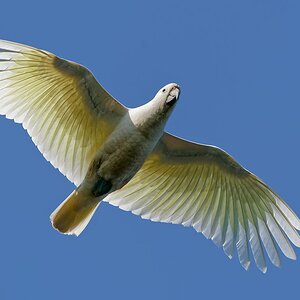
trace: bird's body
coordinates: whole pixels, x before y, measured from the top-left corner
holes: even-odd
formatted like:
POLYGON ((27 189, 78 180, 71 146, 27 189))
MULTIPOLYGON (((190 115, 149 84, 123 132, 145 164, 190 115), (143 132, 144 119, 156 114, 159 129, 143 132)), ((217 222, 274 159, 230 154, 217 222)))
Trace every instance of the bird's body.
MULTIPOLYGON (((163 134, 165 125, 170 113, 163 110, 159 98, 160 93, 151 101, 140 107, 129 110, 122 118, 119 123, 109 136, 105 142, 97 151, 89 166, 86 176, 72 197, 68 198, 64 206, 60 206, 58 210, 53 213, 51 217, 51 221, 55 228, 62 232, 79 235, 88 223, 98 205, 108 194, 120 189, 130 181, 142 166, 148 156, 152 151, 163 134), (70 213, 70 211, 83 212, 83 217, 87 222, 82 223, 81 218, 78 218, 77 213, 70 213), (75 202, 70 206, 69 204, 75 202)), ((170 93, 174 93, 174 97, 177 99, 179 95, 179 88, 177 84, 169 84, 164 89, 170 93)))
MULTIPOLYGON (((136 173, 140 169, 148 155, 151 153, 164 131, 164 126, 167 120, 164 115, 163 119, 156 117, 155 112, 151 114, 151 108, 145 107, 143 106, 136 109, 131 109, 123 118, 107 140, 100 148, 91 164, 92 170, 95 165, 99 166, 98 170, 91 173, 96 172, 98 176, 104 178, 112 183, 112 191, 119 189, 125 185, 136 173), (146 114, 143 112, 147 110, 146 114)), ((91 172, 88 171, 88 177, 91 172)), ((151 106, 155 109, 154 105, 151 106)))
POLYGON ((217 147, 189 142, 165 132, 164 128, 179 98, 179 85, 172 83, 160 89, 151 101, 137 108, 129 109, 116 100, 103 88, 86 68, 75 63, 64 60, 48 52, 23 45, 0 40, 0 114, 22 124, 46 159, 78 187, 67 198, 50 216, 53 227, 63 233, 79 235, 88 224, 101 201, 106 201, 111 204, 150 220, 191 226, 222 247, 230 259, 236 249, 240 263, 247 270, 250 264, 250 252, 252 252, 255 263, 262 272, 266 272, 266 253, 273 265, 280 266, 279 248, 288 258, 295 259, 296 255, 290 242, 300 248, 300 220, 287 204, 260 179, 237 163, 230 155, 217 147))

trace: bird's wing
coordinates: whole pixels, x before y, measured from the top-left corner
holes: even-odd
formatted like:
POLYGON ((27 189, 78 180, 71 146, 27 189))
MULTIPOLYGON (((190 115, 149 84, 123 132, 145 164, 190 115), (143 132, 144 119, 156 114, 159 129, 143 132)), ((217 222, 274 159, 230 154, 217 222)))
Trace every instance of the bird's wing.
POLYGON ((154 150, 140 170, 130 182, 121 189, 109 195, 105 200, 114 205, 124 210, 129 210, 143 218, 158 221, 191 226, 222 247, 227 255, 231 258, 236 247, 240 262, 246 270, 250 264, 250 248, 253 254, 256 264, 261 271, 266 272, 267 268, 265 258, 264 247, 273 265, 280 266, 280 260, 277 245, 287 257, 295 260, 296 256, 290 242, 300 247, 300 238, 297 231, 300 227, 300 220, 281 198, 277 195, 264 183, 260 179, 243 168, 231 157, 221 149, 211 146, 192 143, 165 133, 154 150))
POLYGON ((128 109, 118 102, 107 92, 102 87, 88 70, 82 66, 72 62, 64 60, 48 52, 15 43, 0 40, 0 114, 23 124, 34 142, 47 160, 49 161, 73 182, 78 185, 82 182, 90 162, 98 149, 118 123, 128 109))

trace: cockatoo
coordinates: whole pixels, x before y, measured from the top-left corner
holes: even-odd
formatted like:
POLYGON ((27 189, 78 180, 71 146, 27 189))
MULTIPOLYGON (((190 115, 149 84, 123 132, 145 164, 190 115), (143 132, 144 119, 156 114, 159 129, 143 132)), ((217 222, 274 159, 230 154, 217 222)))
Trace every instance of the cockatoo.
POLYGON ((224 249, 225 253, 231 258, 236 247, 240 263, 247 270, 250 264, 250 248, 256 264, 263 273, 267 271, 264 248, 273 265, 280 266, 278 246, 287 258, 295 259, 296 256, 290 241, 299 248, 300 244, 300 220, 284 201, 260 179, 244 168, 222 149, 213 146, 194 143, 172 135, 164 131, 166 123, 175 107, 180 95, 180 87, 174 83, 170 83, 159 90, 152 100, 141 106, 129 109, 113 98, 97 81, 90 71, 81 65, 60 58, 46 51, 7 41, 0 41, 0 113, 22 125, 27 131, 35 144, 47 160, 77 186, 76 190, 52 213, 50 218, 54 228, 65 234, 79 235, 86 227, 100 203, 106 201, 125 210, 150 220, 191 226, 224 249))

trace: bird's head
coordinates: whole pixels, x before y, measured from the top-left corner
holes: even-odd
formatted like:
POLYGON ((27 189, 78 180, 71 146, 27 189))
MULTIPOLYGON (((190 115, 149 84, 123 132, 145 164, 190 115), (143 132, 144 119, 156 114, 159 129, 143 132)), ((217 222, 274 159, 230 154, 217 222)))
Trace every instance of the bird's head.
POLYGON ((148 132, 161 132, 165 125, 179 98, 180 93, 180 89, 179 85, 174 83, 170 83, 159 90, 153 99, 144 105, 130 110, 129 114, 132 122, 137 127, 142 131, 148 132))
POLYGON ((180 88, 178 84, 174 83, 171 83, 166 85, 160 89, 152 100, 148 103, 148 107, 150 108, 149 112, 151 112, 149 115, 150 118, 159 123, 159 121, 166 122, 175 107, 180 95, 180 88))
POLYGON ((178 84, 174 83, 170 83, 160 89, 157 93, 153 100, 162 110, 163 112, 167 113, 170 111, 172 111, 179 98, 180 94, 180 88, 178 84))
POLYGON ((147 113, 149 120, 159 123, 161 122, 165 123, 171 114, 179 98, 180 94, 180 88, 178 84, 174 83, 171 83, 166 85, 160 89, 152 100, 146 104, 147 109, 148 113, 147 113))

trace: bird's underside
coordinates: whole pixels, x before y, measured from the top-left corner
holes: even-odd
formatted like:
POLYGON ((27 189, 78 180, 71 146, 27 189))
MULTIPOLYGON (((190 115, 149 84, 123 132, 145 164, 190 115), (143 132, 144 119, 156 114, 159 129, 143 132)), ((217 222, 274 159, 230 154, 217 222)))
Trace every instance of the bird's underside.
MULTIPOLYGON (((241 264, 247 270, 250 264, 250 252, 252 252, 255 263, 263 273, 267 270, 266 255, 275 266, 281 265, 279 248, 287 258, 295 259, 296 255, 291 243, 300 248, 300 220, 284 201, 257 177, 242 167, 230 156, 222 150, 216 147, 189 142, 164 132, 157 124, 167 120, 179 95, 179 88, 174 85, 169 85, 160 90, 150 103, 133 110, 125 107, 106 92, 87 69, 77 64, 59 58, 45 51, 6 41, 0 41, 0 114, 21 123, 45 158, 79 188, 54 212, 54 216, 59 216, 62 223, 62 232, 79 234, 87 224, 101 199, 149 220, 192 226, 223 249, 230 258, 236 251, 241 264), (116 149, 124 150, 124 143, 110 148, 111 134, 118 135, 119 130, 126 130, 129 121, 134 134, 143 136, 144 140, 136 139, 128 151, 130 159, 139 158, 139 170, 132 169, 132 177, 109 170, 109 161, 116 149), (98 154, 102 158, 101 162, 92 177, 96 179, 91 188, 87 188, 87 174, 98 154), (92 201, 90 195, 97 186, 92 201), (70 208, 73 214, 71 220, 69 212, 70 208), (107 154, 101 155, 105 148, 107 154), (152 130, 157 125, 158 130, 152 130), (138 154, 143 149, 143 155, 138 154), (114 179, 120 186, 114 184, 114 179)), ((120 160, 120 164, 126 164, 125 158, 120 160)))

